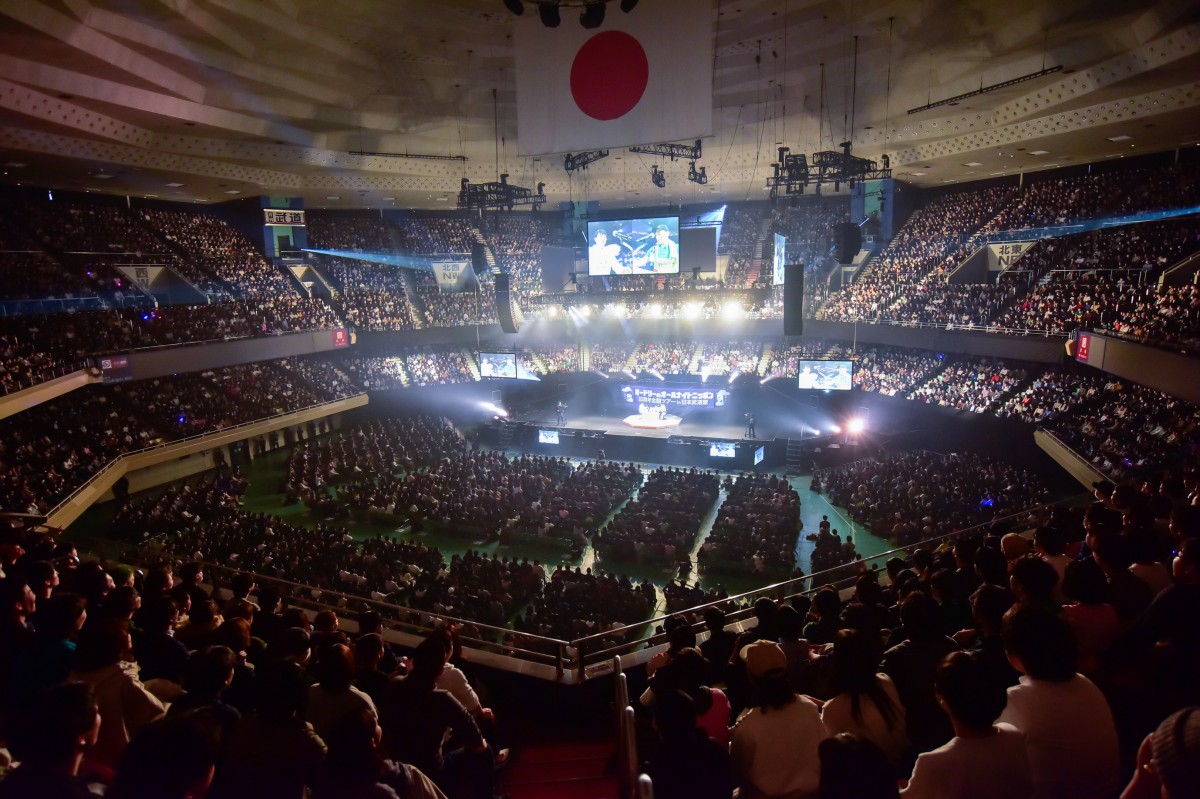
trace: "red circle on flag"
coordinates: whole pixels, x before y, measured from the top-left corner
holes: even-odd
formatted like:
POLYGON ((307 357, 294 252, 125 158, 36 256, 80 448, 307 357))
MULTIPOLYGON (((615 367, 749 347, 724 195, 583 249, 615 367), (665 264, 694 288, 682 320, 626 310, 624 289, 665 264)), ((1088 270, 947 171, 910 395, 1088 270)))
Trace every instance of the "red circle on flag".
POLYGON ((619 118, 634 108, 643 96, 648 82, 649 69, 647 56, 640 43, 632 35, 619 31, 606 31, 594 35, 578 51, 571 66, 570 84, 573 100, 583 113, 597 120, 607 121, 619 118))

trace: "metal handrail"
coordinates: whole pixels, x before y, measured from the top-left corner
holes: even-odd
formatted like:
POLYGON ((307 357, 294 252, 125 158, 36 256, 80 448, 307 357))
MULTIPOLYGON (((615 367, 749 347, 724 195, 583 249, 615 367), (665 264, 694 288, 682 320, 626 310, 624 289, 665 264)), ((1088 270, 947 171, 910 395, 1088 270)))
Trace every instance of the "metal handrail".
MULTIPOLYGON (((1077 501, 1085 495, 1081 494, 1054 502, 1041 504, 953 532, 923 540, 904 547, 896 547, 875 555, 807 575, 771 584, 739 594, 659 616, 621 627, 572 640, 569 645, 576 653, 576 664, 581 682, 586 676, 586 669, 591 664, 617 657, 643 644, 651 646, 666 640, 662 635, 622 643, 592 652, 586 652, 588 644, 606 638, 622 636, 643 628, 660 623, 673 616, 698 614, 710 607, 715 607, 772 594, 781 600, 816 592, 824 588, 844 586, 858 577, 858 567, 874 561, 900 555, 908 555, 911 549, 943 542, 1006 520, 1029 519, 1054 507, 1077 501), (811 581, 819 577, 834 578, 814 586, 811 581), (849 569, 855 573, 844 576, 838 576, 849 569), (810 587, 804 587, 805 580, 810 582, 810 587)), ((726 616, 727 622, 739 620, 752 614, 752 608, 744 608, 726 616)))
POLYGON ((38 370, 34 380, 26 385, 23 381, 14 386, 6 386, 0 385, 0 394, 6 395, 38 386, 53 380, 88 368, 91 364, 91 359, 83 359, 56 365, 38 370))

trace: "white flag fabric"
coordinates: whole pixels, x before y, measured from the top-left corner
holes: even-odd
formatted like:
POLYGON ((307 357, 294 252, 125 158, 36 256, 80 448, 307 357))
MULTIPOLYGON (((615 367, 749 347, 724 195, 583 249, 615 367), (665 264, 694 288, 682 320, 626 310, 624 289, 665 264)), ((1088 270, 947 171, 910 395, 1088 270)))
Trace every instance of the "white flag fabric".
POLYGON ((581 28, 573 7, 563 7, 560 27, 543 27, 536 14, 527 14, 515 23, 518 130, 518 151, 523 155, 557 153, 694 139, 712 135, 712 0, 642 0, 630 13, 621 13, 617 3, 609 3, 603 25, 593 30, 581 28))

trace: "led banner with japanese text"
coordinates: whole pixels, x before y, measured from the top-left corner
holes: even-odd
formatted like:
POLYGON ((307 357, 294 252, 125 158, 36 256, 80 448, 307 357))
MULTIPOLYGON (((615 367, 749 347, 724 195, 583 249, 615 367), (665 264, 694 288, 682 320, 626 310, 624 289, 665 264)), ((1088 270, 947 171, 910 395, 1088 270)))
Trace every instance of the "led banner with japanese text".
POLYGON ((653 406, 664 405, 670 409, 720 408, 724 406, 730 397, 729 390, 718 388, 658 386, 626 385, 620 390, 625 403, 635 408, 642 405, 653 406))

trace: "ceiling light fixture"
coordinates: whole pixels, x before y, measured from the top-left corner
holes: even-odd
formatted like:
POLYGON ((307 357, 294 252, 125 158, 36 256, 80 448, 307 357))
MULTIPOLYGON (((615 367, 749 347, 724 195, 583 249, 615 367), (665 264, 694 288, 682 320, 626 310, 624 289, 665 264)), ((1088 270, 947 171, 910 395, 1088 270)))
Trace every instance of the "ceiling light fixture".
POLYGON ((556 28, 560 25, 561 20, 559 8, 557 2, 547 3, 539 3, 538 7, 540 20, 545 27, 556 28))
POLYGON ((580 24, 586 29, 592 29, 597 28, 604 22, 606 6, 605 2, 593 2, 586 5, 580 15, 580 24))

